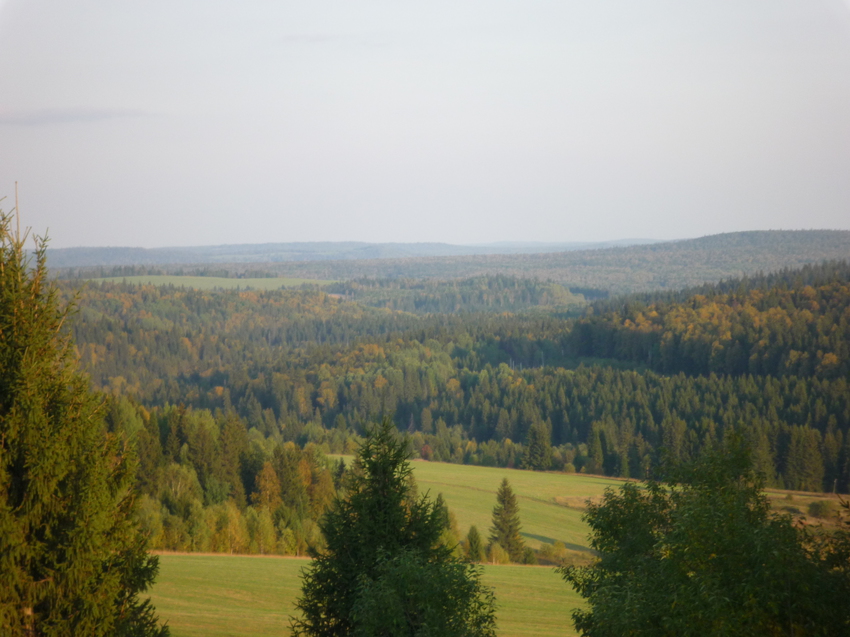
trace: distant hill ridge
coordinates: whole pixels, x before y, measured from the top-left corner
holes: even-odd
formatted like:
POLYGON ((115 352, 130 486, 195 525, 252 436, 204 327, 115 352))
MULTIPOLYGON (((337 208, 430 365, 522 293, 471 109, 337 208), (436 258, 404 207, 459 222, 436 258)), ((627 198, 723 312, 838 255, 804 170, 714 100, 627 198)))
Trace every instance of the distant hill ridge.
MULTIPOLYGON (((553 281, 577 291, 601 290, 612 295, 674 290, 824 262, 850 259, 850 230, 773 230, 729 233, 669 242, 579 250, 510 254, 479 254, 367 258, 343 257, 321 260, 258 261, 236 260, 214 262, 218 271, 226 270, 230 276, 258 272, 295 278, 334 280, 347 280, 359 278, 399 278, 456 279, 487 275, 504 275, 553 281)), ((209 271, 209 265, 196 260, 194 263, 174 263, 161 269, 170 273, 197 274, 209 271)), ((101 268, 99 274, 90 268, 75 271, 77 276, 111 276, 101 268)), ((53 268, 61 268, 61 253, 47 257, 53 268)), ((385 246, 448 245, 444 244, 372 244, 385 246)), ((127 262, 134 258, 132 251, 124 250, 127 262)), ((136 265, 150 265, 139 260, 136 265)))
POLYGON ((335 280, 363 277, 388 278, 396 277, 449 279, 498 274, 554 281, 572 289, 604 290, 611 294, 674 290, 811 264, 850 259, 850 230, 806 230, 790 231, 776 230, 728 233, 687 240, 633 246, 551 253, 500 255, 482 255, 327 262, 265 264, 268 271, 295 277, 335 280))
POLYGON ((439 243, 302 242, 218 245, 159 248, 119 247, 85 247, 48 249, 48 261, 51 268, 104 266, 242 263, 275 263, 280 262, 435 257, 487 254, 521 254, 593 249, 654 243, 652 239, 626 239, 606 242, 503 242, 488 244, 466 245, 439 243))

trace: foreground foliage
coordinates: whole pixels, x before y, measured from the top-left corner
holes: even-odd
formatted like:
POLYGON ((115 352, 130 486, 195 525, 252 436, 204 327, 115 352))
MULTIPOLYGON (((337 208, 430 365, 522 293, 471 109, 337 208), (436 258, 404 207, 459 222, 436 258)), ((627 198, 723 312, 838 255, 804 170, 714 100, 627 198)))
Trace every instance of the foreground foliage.
POLYGON ((75 371, 70 341, 61 330, 68 312, 60 307, 56 290, 47 280, 43 242, 39 245, 33 268, 20 238, 10 232, 10 217, 0 218, 0 623, 4 635, 62 636, 67 635, 163 635, 149 602, 138 599, 156 576, 157 560, 147 554, 145 540, 133 520, 133 463, 122 440, 105 432, 100 400, 88 390, 86 379, 75 371))
POLYGON ((573 611, 575 626, 588 637, 626 636, 850 635, 850 565, 844 552, 830 548, 846 543, 846 536, 836 543, 834 538, 812 536, 784 517, 771 514, 759 477, 752 471, 748 452, 735 441, 726 450, 710 452, 702 461, 677 472, 677 476, 665 482, 627 483, 616 492, 609 490, 600 504, 590 504, 586 518, 591 527, 591 546, 600 553, 598 562, 592 566, 562 568, 563 577, 587 600, 589 609, 573 611))
POLYGON ((293 634, 316 636, 367 635, 400 635, 494 636, 495 612, 492 593, 480 584, 480 573, 474 566, 457 560, 440 540, 444 529, 443 511, 426 497, 415 497, 411 490, 408 443, 399 439, 392 423, 387 420, 370 432, 359 452, 346 496, 338 500, 320 523, 327 547, 324 551, 312 551, 314 560, 305 571, 301 597, 296 604, 301 616, 292 620, 293 634))

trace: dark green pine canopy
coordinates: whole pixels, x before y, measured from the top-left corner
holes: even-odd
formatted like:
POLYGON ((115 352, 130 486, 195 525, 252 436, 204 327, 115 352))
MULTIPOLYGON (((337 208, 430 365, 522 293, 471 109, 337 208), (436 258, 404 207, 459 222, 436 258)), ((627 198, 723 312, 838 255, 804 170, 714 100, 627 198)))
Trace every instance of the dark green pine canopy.
POLYGON ((516 497, 507 479, 503 478, 502 482, 497 492, 497 505, 494 507, 490 532, 490 544, 498 543, 508 554, 512 562, 523 562, 525 547, 520 532, 521 526, 519 518, 519 510, 516 497))
POLYGON ((157 570, 157 560, 146 553, 146 541, 131 518, 134 509, 133 480, 134 463, 123 440, 106 433, 100 399, 89 390, 87 378, 76 372, 72 343, 64 331, 68 312, 58 301, 56 289, 46 277, 44 242, 38 240, 34 258, 24 250, 24 239, 10 232, 11 217, 0 216, 0 623, 4 635, 66 636, 71 635, 164 635, 148 601, 140 602, 139 595, 151 584, 157 570))

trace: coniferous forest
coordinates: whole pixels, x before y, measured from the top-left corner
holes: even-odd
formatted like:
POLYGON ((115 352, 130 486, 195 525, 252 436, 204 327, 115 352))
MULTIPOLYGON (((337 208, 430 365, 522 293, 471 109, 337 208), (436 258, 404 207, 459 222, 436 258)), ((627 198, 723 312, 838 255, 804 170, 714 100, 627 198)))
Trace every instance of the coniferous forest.
POLYGON ((172 286, 63 282, 63 289, 78 309, 71 326, 80 362, 95 387, 109 395, 107 423, 130 434, 138 448, 142 515, 155 547, 194 550, 302 553, 322 541, 316 524, 342 482, 346 468, 326 454, 352 453, 369 425, 387 416, 411 436, 415 454, 427 460, 645 478, 667 463, 694 459, 736 432, 750 444, 756 466, 771 487, 845 493, 850 492, 850 351, 850 267, 845 261, 828 263, 674 292, 600 299, 580 308, 584 298, 552 283, 495 275, 448 282, 359 280, 337 285, 329 291, 313 287, 276 291, 228 290, 204 291, 172 286))

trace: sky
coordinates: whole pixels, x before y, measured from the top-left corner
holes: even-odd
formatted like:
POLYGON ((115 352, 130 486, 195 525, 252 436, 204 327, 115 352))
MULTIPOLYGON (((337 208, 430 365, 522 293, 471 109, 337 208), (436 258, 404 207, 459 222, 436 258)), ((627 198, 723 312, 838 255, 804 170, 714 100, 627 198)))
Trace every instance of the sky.
POLYGON ((664 240, 743 230, 819 228, 850 229, 850 0, 433 0, 426 2, 355 0, 166 0, 0 0, 0 193, 2 210, 12 209, 17 180, 22 224, 50 237, 50 246, 173 246, 302 241, 340 241, 484 243, 499 241, 597 241, 639 237, 664 240))

